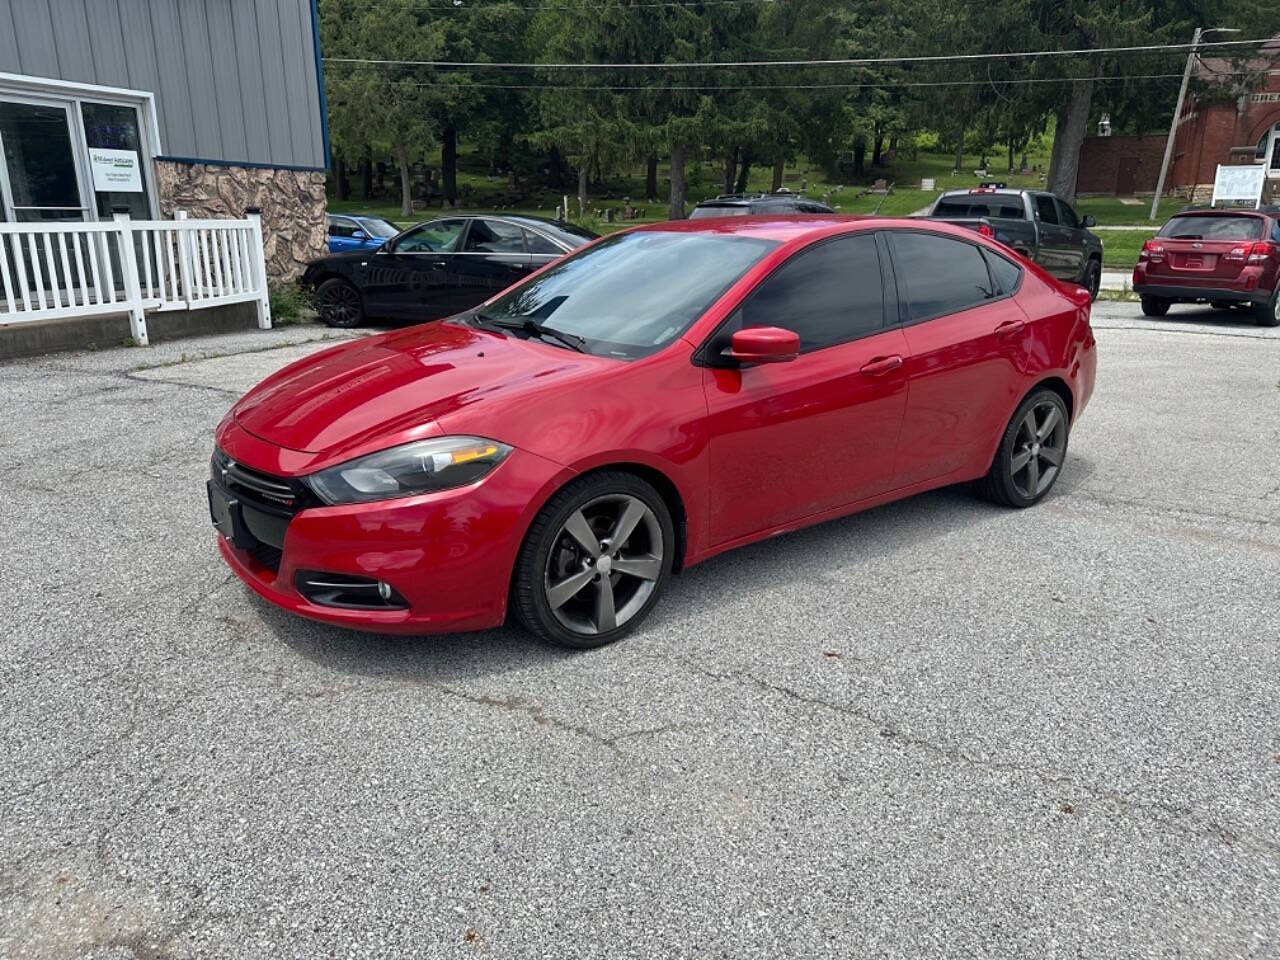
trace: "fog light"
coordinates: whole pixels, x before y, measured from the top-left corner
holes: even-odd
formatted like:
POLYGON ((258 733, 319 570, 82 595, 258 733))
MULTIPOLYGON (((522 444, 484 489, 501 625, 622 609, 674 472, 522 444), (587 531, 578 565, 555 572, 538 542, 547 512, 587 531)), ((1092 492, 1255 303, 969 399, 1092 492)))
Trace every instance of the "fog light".
POLYGON ((388 583, 382 581, 378 581, 377 586, 377 591, 380 597, 385 601, 389 601, 393 595, 393 591, 391 587, 388 583))

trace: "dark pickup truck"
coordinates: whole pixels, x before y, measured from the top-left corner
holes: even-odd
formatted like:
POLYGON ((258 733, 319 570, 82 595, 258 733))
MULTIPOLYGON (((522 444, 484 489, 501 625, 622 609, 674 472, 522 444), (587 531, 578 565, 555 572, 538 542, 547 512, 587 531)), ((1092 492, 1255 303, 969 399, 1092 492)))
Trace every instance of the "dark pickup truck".
POLYGON ((1011 189, 995 186, 983 186, 974 189, 945 192, 935 203, 927 218, 963 226, 990 236, 1038 264, 1057 278, 1082 284, 1095 299, 1101 283, 1102 241, 1086 228, 1096 225, 1092 215, 1081 218, 1071 206, 1049 192, 1011 189))

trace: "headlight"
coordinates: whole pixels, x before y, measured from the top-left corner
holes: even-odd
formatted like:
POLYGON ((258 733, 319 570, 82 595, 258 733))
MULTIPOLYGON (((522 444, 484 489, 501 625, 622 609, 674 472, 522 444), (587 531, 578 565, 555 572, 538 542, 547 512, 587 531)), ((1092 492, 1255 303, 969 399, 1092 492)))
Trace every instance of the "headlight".
POLYGON ((487 439, 465 436, 436 438, 414 442, 362 457, 306 477, 312 489, 327 505, 374 501, 426 493, 465 485, 483 477, 511 452, 511 446, 487 439))

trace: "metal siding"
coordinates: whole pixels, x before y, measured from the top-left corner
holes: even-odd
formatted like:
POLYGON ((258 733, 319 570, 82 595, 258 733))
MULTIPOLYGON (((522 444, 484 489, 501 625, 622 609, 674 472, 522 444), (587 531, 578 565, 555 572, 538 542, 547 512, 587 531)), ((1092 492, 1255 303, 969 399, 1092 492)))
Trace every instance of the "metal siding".
POLYGON ((156 86, 152 90, 156 94, 161 130, 161 147, 166 153, 176 155, 196 155, 197 141, 187 77, 178 10, 173 0, 146 0, 151 26, 152 40, 156 63, 156 86))
POLYGON ((96 77, 94 60, 84 0, 48 0, 61 78, 67 80, 92 83, 99 82, 96 77))
POLYGON ((260 64, 266 91, 265 105, 269 124, 270 155, 274 157, 293 155, 290 137, 289 119, 290 107, 286 92, 284 58, 272 54, 284 49, 281 39, 277 0, 260 0, 256 3, 258 34, 261 57, 260 64))
POLYGON ((236 40, 236 65, 239 77, 242 109, 246 141, 246 157, 251 158, 272 156, 265 86, 254 5, 236 2, 232 7, 233 28, 236 40))
POLYGON ((93 55, 97 83, 122 87, 130 87, 129 61, 126 52, 121 13, 117 0, 85 0, 85 5, 89 34, 92 39, 93 55))
POLYGON ((11 0, 0 0, 0 72, 21 73, 21 65, 15 30, 13 24, 14 13, 12 9, 11 0))
POLYGON ((18 6, 13 11, 16 44, 18 48, 21 68, 18 72, 47 77, 61 77, 51 13, 47 0, 18 0, 18 6))
POLYGON ((238 60, 236 54, 237 45, 232 23, 229 0, 205 0, 210 48, 219 52, 212 62, 221 139, 222 155, 231 158, 244 158, 248 156, 238 60))
POLYGON ((310 153, 311 139, 307 113, 293 107, 307 101, 308 94, 306 62, 312 59, 308 56, 299 56, 295 46, 303 35, 299 13, 302 0, 277 0, 280 17, 281 51, 290 50, 291 54, 284 57, 286 88, 289 104, 289 122, 292 150, 296 156, 310 153))
POLYGON ((166 156, 214 162, 320 168, 325 164, 324 119, 321 115, 311 0, 0 0, 0 71, 154 92, 162 150, 166 156))

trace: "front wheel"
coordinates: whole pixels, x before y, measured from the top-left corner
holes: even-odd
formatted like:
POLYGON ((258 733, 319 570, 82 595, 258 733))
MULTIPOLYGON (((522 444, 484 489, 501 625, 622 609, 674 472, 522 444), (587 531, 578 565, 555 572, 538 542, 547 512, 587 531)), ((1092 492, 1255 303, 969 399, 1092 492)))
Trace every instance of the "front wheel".
POLYGON ((1280 284, 1267 302, 1254 304, 1253 310, 1255 322, 1260 326, 1273 327, 1280 326, 1280 284))
POLYGON ((1091 301, 1096 301, 1100 291, 1102 269, 1100 260, 1091 258, 1086 266, 1082 280, 1082 285, 1088 289, 1091 301))
POLYGON ((585 649, 611 644, 639 626, 655 606, 671 575, 676 544, 671 514, 657 490, 640 478, 627 472, 609 471, 582 477, 553 496, 533 521, 517 560, 512 587, 512 605, 521 623, 539 638, 564 646, 585 649))
POLYGON ((1021 508, 1029 507, 1043 498, 1054 485, 1063 467, 1067 450, 1069 428, 1067 407, 1059 394, 1047 387, 1032 393, 1019 405, 1002 436, 1000 444, 987 475, 979 484, 979 491, 985 498, 1006 506, 1021 508))
POLYGON ((364 323, 364 314, 361 293, 355 286, 345 279, 333 277, 320 284, 316 292, 316 307, 322 321, 330 327, 343 328, 354 328, 364 323))
POLYGON ((1170 301, 1162 298, 1147 296, 1140 297, 1142 313, 1148 317, 1162 317, 1166 315, 1170 306, 1170 301))

